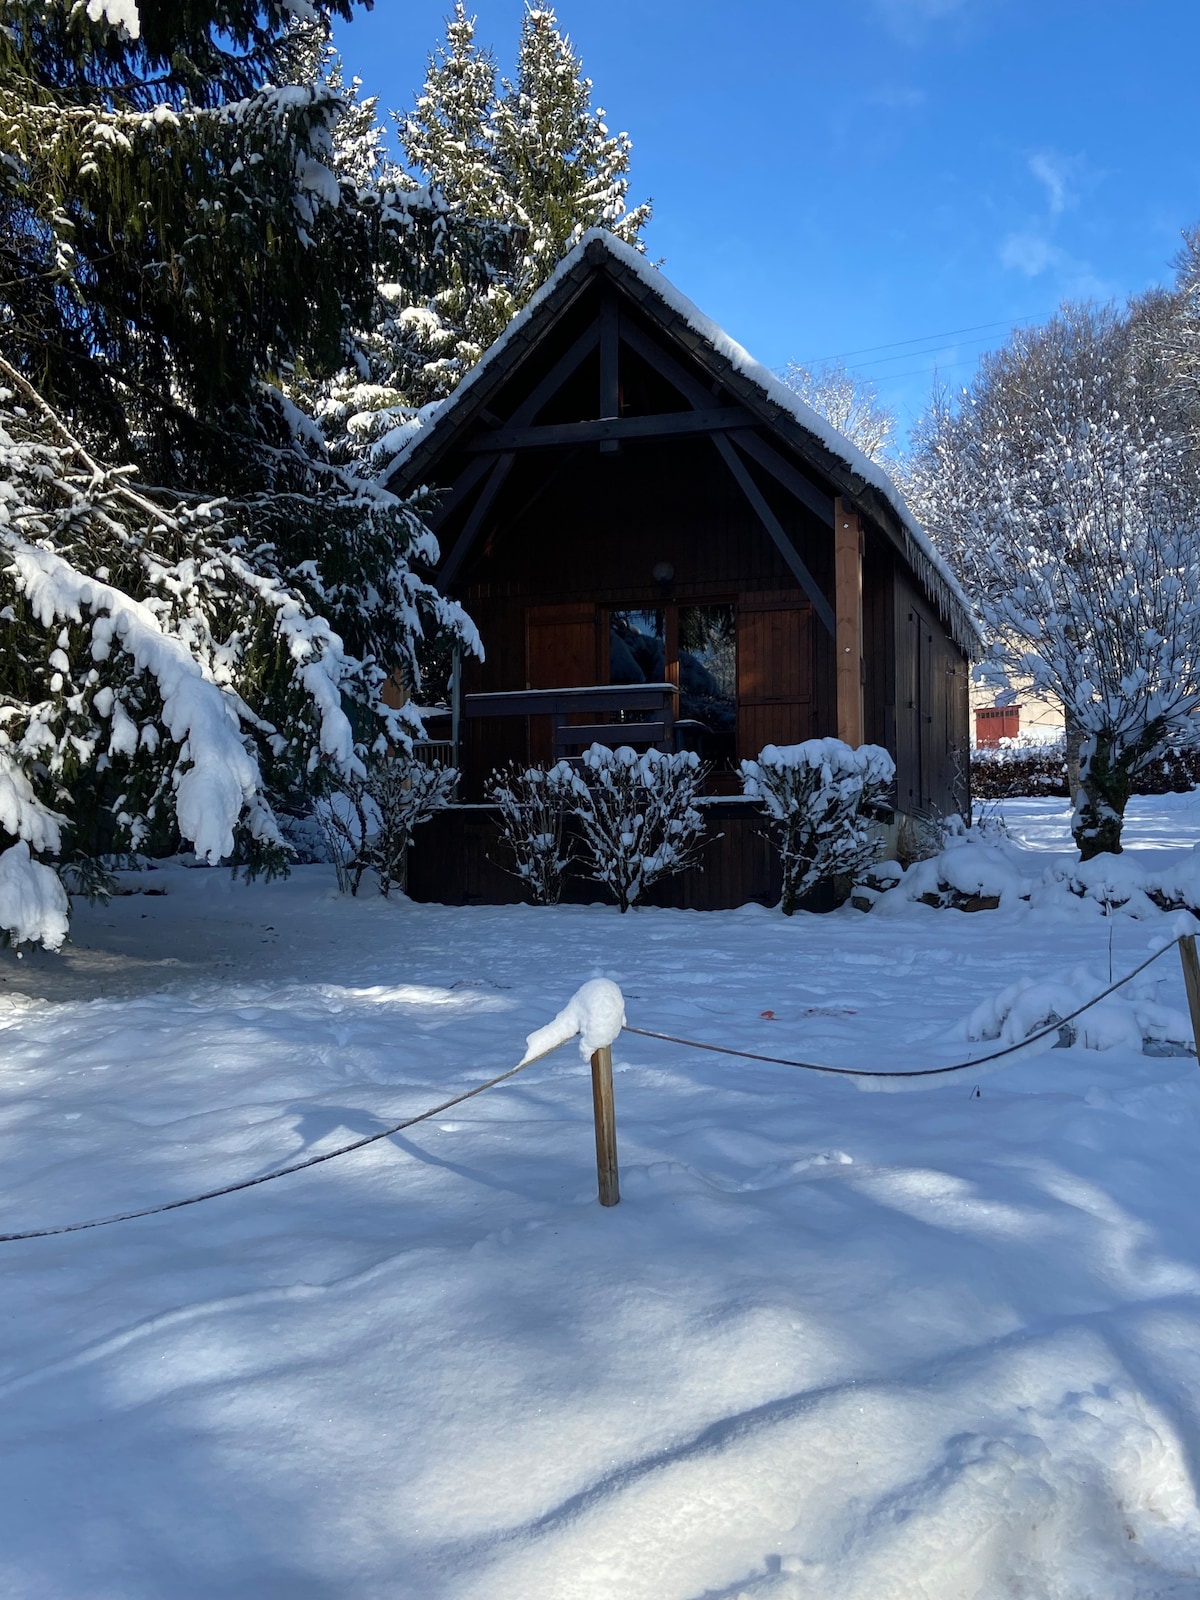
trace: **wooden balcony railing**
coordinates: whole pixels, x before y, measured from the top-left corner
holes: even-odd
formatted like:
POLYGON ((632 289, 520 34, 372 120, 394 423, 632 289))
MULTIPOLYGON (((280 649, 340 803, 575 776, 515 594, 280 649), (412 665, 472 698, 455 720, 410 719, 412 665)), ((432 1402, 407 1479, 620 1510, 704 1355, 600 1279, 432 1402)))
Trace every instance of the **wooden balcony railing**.
POLYGON ((469 694, 464 697, 463 714, 468 719, 503 717, 550 717, 554 760, 570 757, 596 742, 610 746, 654 747, 669 753, 674 751, 678 689, 670 683, 626 685, 602 685, 552 689, 469 694), (591 720, 575 722, 568 719, 583 716, 591 720))

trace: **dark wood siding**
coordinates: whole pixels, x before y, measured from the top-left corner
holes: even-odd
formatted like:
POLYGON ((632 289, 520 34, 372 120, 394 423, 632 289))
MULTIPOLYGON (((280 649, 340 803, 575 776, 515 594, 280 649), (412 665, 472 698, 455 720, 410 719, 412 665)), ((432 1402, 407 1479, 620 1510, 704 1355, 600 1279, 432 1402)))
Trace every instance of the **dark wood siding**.
POLYGON ((814 736, 817 730, 814 688, 813 614, 811 606, 799 603, 796 590, 740 595, 737 609, 738 757, 754 759, 766 744, 793 744, 814 736))
POLYGON ((867 742, 880 745, 895 753, 896 731, 896 648, 894 614, 894 564, 890 550, 879 536, 867 536, 863 567, 864 738, 867 742))
POLYGON ((968 703, 969 669, 966 660, 906 576, 896 574, 895 613, 897 702, 896 717, 897 802, 901 810, 915 815, 938 816, 969 813, 968 765, 969 743, 968 703))

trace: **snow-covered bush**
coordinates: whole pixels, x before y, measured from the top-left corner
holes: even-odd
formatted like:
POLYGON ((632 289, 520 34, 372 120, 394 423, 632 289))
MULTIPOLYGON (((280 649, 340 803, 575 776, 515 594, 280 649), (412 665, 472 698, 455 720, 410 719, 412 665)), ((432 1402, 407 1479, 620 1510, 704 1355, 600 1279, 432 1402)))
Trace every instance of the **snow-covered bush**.
POLYGON ((566 834, 566 814, 576 790, 576 773, 565 760, 549 768, 516 765, 494 774, 487 791, 489 800, 500 809, 500 838, 514 864, 512 868, 533 904, 557 904, 561 897, 566 870, 573 856, 566 834))
MULTIPOLYGON (((971 792, 973 800, 993 800, 1029 796, 1068 796, 1066 752, 1063 740, 1048 742, 1007 741, 997 746, 973 748, 971 755, 971 792)), ((1186 745, 1171 745, 1133 774, 1132 793, 1140 795, 1188 792, 1200 785, 1200 749, 1186 745)))
POLYGON ((626 746, 613 749, 596 743, 582 754, 582 771, 573 771, 573 807, 586 874, 610 890, 623 914, 653 883, 681 872, 696 860, 706 822, 697 804, 706 771, 693 751, 668 754, 652 749, 639 753, 626 746))
POLYGON ((836 738, 824 738, 784 747, 768 745, 756 759, 740 763, 744 794, 761 802, 771 820, 770 834, 779 852, 783 875, 781 910, 790 916, 803 896, 822 882, 859 871, 875 859, 880 845, 870 826, 874 814, 888 806, 896 772, 892 758, 884 748, 867 744, 855 749, 836 738))
MULTIPOLYGON (((1017 1044, 1067 1017, 1105 991, 1110 982, 1104 974, 1079 965, 1064 976, 1023 977, 977 1005, 957 1031, 969 1041, 994 1041, 1001 1046, 1017 1044)), ((1099 1002, 1060 1029, 1057 1040, 1051 1035, 1041 1042, 1041 1050, 1049 1050, 1057 1043, 1102 1051, 1119 1046, 1141 1052, 1147 1044, 1189 1046, 1194 1040, 1189 1016, 1159 1000, 1161 980, 1153 968, 1149 974, 1099 1002)))
POLYGON ((352 775, 320 802, 317 814, 323 828, 342 892, 356 895, 368 868, 376 873, 381 894, 388 897, 392 887, 404 883, 407 854, 415 829, 449 804, 458 778, 457 769, 425 764, 405 754, 396 754, 371 762, 363 776, 352 775))

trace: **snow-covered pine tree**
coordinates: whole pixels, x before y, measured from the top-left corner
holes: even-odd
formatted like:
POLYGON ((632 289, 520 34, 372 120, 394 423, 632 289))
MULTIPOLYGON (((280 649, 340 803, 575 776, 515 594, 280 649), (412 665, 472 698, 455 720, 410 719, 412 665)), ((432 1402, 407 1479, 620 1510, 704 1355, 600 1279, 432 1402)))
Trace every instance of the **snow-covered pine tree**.
MULTIPOLYGON (((210 858, 229 853, 237 832, 250 852, 270 850, 275 836, 268 795, 311 787, 327 764, 344 769, 358 761, 345 707, 354 708, 359 744, 407 737, 403 720, 379 706, 379 683, 398 662, 415 675, 415 646, 427 618, 471 641, 471 625, 412 570, 434 547, 418 519, 372 480, 332 464, 320 435, 272 381, 293 362, 319 374, 345 360, 349 330, 371 313, 381 237, 406 241, 408 274, 418 279, 442 247, 442 216, 422 196, 365 193, 329 167, 340 100, 322 87, 281 87, 292 14, 350 16, 350 0, 197 0, 184 9, 147 0, 93 0, 85 7, 6 0, 0 38, 0 231, 7 267, 0 281, 3 417, 0 523, 5 548, 0 703, 3 756, 0 860, 62 843, 45 816, 66 817, 78 849, 119 850, 177 833, 210 858), (195 718, 178 714, 180 685, 197 708, 195 718)), ((8 928, 29 930, 20 895, 0 897, 8 928)))
POLYGON ((423 408, 448 396, 562 256, 588 227, 602 224, 635 243, 650 207, 626 213, 630 141, 625 133, 611 137, 590 105, 591 86, 548 10, 526 15, 517 82, 497 101, 495 57, 477 43, 475 20, 457 0, 444 40, 429 59, 425 83, 410 114, 393 113, 408 173, 387 162, 373 98, 363 99, 357 83, 346 85, 332 51, 310 55, 297 69, 298 81, 320 85, 343 101, 331 162, 338 176, 382 191, 385 219, 405 194, 414 206, 420 198, 441 218, 442 235, 431 273, 419 280, 391 269, 386 251, 381 252, 374 309, 356 333, 353 357, 335 378, 315 387, 303 375, 287 388, 317 419, 335 457, 383 470, 423 408))
POLYGON ((640 233, 652 215, 649 201, 628 210, 631 141, 626 133, 609 134, 601 108, 592 109, 592 81, 585 77, 568 37, 560 33, 553 8, 530 8, 524 13, 514 82, 506 80, 494 114, 494 153, 508 215, 518 234, 512 286, 521 306, 589 227, 602 227, 641 249, 640 233))
POLYGON ((456 0, 453 14, 448 18, 446 38, 429 58, 425 81, 411 114, 393 113, 409 166, 437 187, 452 204, 460 205, 473 216, 501 218, 507 210, 493 153, 494 131, 491 124, 495 107, 497 71, 493 51, 476 44, 476 18, 467 16, 463 0, 456 0))

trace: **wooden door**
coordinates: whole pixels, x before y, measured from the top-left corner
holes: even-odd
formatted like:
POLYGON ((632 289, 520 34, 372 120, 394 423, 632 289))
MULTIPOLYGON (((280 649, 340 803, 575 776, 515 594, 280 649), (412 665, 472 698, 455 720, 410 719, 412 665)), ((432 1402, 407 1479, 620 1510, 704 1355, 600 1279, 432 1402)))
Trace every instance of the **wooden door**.
POLYGON ((811 606, 798 600, 794 591, 785 591, 741 596, 737 612, 737 653, 738 705, 737 750, 740 759, 754 759, 766 744, 796 744, 815 736, 814 653, 813 615, 811 606))
MULTIPOLYGON (((529 608, 526 614, 526 686, 531 689, 568 688, 596 685, 601 679, 600 638, 597 607, 589 602, 529 608)), ((552 741, 549 717, 530 718, 529 750, 531 761, 546 762, 552 757, 552 741)), ((577 722, 589 720, 583 715, 571 719, 577 722)))

